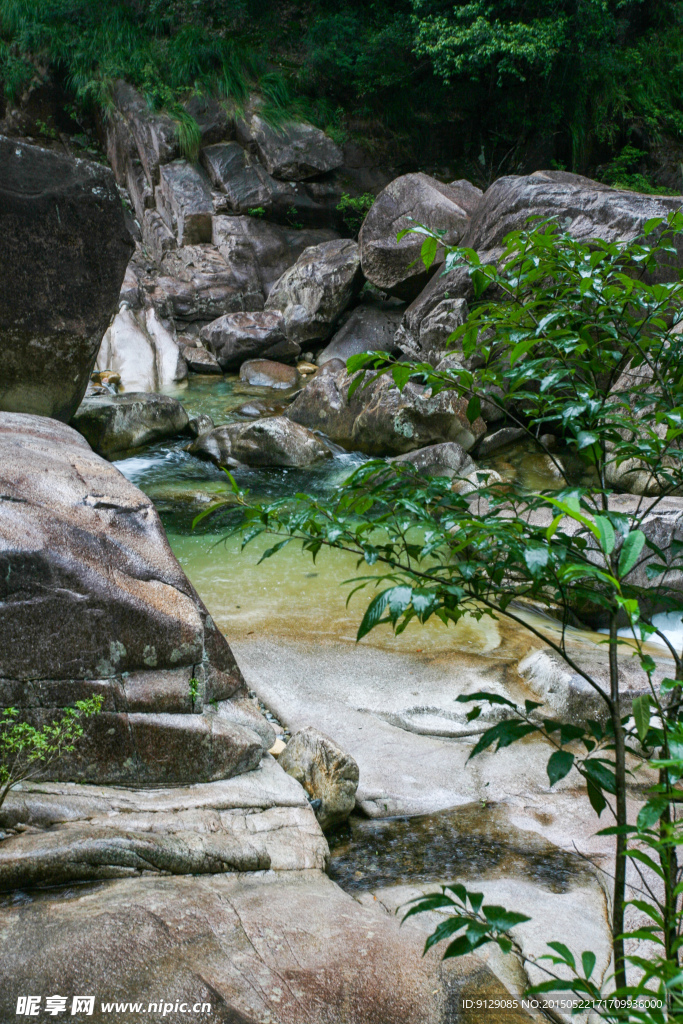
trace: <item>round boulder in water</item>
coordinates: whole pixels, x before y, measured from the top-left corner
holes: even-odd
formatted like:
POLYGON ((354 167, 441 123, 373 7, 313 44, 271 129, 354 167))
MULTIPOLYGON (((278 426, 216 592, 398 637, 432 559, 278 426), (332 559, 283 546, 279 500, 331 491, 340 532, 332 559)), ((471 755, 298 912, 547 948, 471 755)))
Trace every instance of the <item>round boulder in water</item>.
POLYGON ((300 376, 297 370, 293 367, 270 360, 255 359, 243 363, 240 369, 240 379, 252 385, 284 390, 297 386, 300 382, 300 376))

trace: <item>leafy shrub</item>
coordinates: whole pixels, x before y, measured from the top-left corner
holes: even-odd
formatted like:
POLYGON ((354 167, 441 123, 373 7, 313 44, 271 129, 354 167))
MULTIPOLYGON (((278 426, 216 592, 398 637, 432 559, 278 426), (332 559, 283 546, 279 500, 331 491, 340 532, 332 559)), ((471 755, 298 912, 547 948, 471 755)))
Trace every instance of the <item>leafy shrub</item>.
POLYGON ((5 708, 0 715, 0 807, 13 786, 19 782, 44 774, 47 769, 66 754, 74 751, 77 741, 84 733, 83 719, 100 713, 103 697, 96 695, 86 700, 77 701, 73 708, 66 708, 56 720, 39 728, 17 720, 20 712, 14 707, 5 708))

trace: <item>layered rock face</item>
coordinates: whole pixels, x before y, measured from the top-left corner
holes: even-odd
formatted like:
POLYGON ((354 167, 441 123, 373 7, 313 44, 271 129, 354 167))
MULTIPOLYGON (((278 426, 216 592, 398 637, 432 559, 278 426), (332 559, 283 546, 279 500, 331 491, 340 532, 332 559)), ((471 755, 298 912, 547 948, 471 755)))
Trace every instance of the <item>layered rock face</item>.
POLYGON ((210 700, 220 705, 243 691, 243 680, 229 648, 173 556, 152 503, 109 464, 94 454, 79 433, 52 420, 20 414, 0 413, 0 475, 2 510, 0 521, 0 706, 16 706, 35 725, 52 719, 56 710, 93 693, 103 696, 103 712, 88 721, 87 733, 74 752, 52 770, 57 778, 139 784, 204 781, 228 777, 258 766, 264 742, 254 730, 237 723, 234 716, 201 713, 210 700))
POLYGON ((118 303, 119 293, 133 245, 124 223, 123 208, 112 173, 101 165, 65 157, 18 141, 0 138, 0 226, 3 242, 3 270, 0 276, 0 356, 3 362, 0 383, 0 410, 34 413, 68 421, 83 396, 103 336, 118 303))

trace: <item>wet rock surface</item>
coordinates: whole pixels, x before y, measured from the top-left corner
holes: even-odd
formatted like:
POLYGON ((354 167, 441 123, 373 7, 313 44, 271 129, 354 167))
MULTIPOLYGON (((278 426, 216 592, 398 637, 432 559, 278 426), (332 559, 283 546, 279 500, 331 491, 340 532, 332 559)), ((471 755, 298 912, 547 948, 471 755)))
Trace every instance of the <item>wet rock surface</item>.
POLYGON ((213 461, 218 465, 227 467, 240 463, 253 466, 305 467, 318 460, 331 457, 330 449, 311 431, 281 416, 269 416, 251 423, 234 424, 218 428, 198 438, 191 449, 193 453, 213 461))
POLYGON ((86 397, 70 423, 88 442, 91 448, 98 454, 108 456, 118 452, 136 448, 188 432, 189 419, 180 402, 166 395, 139 393, 131 393, 123 395, 86 397))
POLYGON ((119 292, 133 245, 124 223, 123 207, 111 171, 98 164, 70 158, 12 139, 0 138, 0 223, 3 241, 3 271, 0 277, 0 350, 3 368, 0 383, 0 410, 45 415, 68 421, 83 397, 105 329, 117 307, 119 292))
POLYGON ((278 390, 290 390, 300 384, 300 377, 297 369, 279 362, 264 358, 245 361, 240 368, 240 379, 252 385, 271 388, 278 390))

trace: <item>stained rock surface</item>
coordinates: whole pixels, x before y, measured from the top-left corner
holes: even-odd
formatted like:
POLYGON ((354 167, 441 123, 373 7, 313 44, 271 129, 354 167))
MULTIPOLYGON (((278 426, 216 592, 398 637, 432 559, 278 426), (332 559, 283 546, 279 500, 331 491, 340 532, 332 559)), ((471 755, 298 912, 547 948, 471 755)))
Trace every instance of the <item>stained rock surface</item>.
POLYGON ((244 682, 229 648, 173 555, 152 502, 108 463, 94 453, 79 433, 55 420, 5 412, 0 415, 0 573, 0 707, 17 706, 24 718, 38 725, 53 719, 57 710, 94 693, 103 697, 102 712, 87 721, 86 732, 76 749, 53 768, 55 778, 143 784, 199 781, 227 777, 257 766, 263 750, 263 740, 253 729, 203 710, 205 702, 228 700, 244 682))
POLYGON ((15 140, 0 137, 0 230, 2 235, 3 257, 0 278, 0 355, 3 361, 0 382, 0 410, 40 414, 68 421, 83 397, 103 335, 118 304, 118 295, 134 245, 124 224, 123 208, 111 171, 99 164, 77 160, 15 140))
MULTIPOLYGON (((40 901, 0 911, 0 939, 5 951, 0 968, 0 1014, 10 1020, 16 1009, 17 996, 37 987, 71 997, 82 992, 86 978, 89 992, 97 993, 92 1021, 105 1021, 112 1016, 101 1011, 101 1002, 109 999, 159 1004, 157 1018, 176 1024, 187 1019, 187 1011, 175 1011, 175 1003, 199 1007, 194 1018, 202 1023, 249 1024, 259 1020, 277 1024, 334 1024, 342 1019, 362 1024, 446 1024, 453 1019, 462 997, 506 997, 508 992, 478 958, 442 964, 435 953, 422 959, 423 935, 399 930, 399 918, 378 907, 363 907, 319 871, 263 872, 194 877, 123 879, 75 890, 70 899, 59 902, 40 901)), ((525 1014, 512 1012, 511 1021, 529 1020, 525 1014)))

